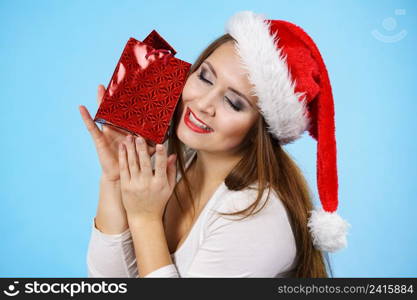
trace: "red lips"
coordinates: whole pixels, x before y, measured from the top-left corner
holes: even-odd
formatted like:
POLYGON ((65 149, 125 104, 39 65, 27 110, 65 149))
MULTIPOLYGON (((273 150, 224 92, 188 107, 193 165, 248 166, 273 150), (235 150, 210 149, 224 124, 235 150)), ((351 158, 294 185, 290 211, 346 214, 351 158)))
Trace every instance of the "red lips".
MULTIPOLYGON (((195 131, 199 133, 209 133, 213 131, 212 129, 207 130, 199 127, 192 122, 189 118, 190 113, 192 113, 188 106, 184 118, 184 120, 187 126, 194 131, 195 131)), ((209 127, 209 126, 199 119, 193 114, 194 117, 200 122, 206 126, 209 127)))

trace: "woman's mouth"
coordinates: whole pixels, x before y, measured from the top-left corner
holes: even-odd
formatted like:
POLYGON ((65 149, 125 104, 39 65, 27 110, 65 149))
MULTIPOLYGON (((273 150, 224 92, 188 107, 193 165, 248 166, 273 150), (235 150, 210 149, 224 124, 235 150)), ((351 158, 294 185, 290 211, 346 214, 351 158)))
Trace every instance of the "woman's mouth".
POLYGON ((213 131, 215 131, 209 127, 204 123, 197 118, 191 111, 188 106, 184 117, 184 121, 187 126, 192 130, 198 133, 209 133, 213 131))

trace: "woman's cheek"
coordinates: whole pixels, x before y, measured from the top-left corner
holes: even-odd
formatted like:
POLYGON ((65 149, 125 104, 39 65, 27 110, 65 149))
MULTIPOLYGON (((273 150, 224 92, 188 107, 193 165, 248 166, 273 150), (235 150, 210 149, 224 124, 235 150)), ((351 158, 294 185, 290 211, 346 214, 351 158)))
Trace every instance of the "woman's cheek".
POLYGON ((186 99, 189 100, 197 99, 203 96, 208 90, 207 86, 204 85, 200 80, 196 78, 192 75, 186 83, 184 87, 183 92, 186 96, 186 99))
POLYGON ((237 113, 239 114, 234 114, 234 118, 229 118, 230 122, 229 130, 230 128, 230 134, 240 141, 242 141, 249 131, 251 127, 254 123, 252 119, 249 115, 245 114, 237 113))
POLYGON ((244 133, 245 129, 245 124, 242 124, 241 120, 229 116, 225 116, 226 117, 222 118, 222 121, 217 124, 217 128, 220 128, 224 136, 233 140, 237 140, 244 133))

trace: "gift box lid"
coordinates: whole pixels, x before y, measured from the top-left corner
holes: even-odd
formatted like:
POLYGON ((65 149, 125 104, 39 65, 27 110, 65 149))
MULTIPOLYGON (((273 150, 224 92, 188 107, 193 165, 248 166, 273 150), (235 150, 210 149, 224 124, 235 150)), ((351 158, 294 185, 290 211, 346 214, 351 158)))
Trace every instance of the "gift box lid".
POLYGON ((175 49, 163 38, 160 36, 156 30, 152 30, 152 31, 142 42, 154 48, 155 49, 163 49, 170 50, 172 55, 175 55, 176 53, 175 49))

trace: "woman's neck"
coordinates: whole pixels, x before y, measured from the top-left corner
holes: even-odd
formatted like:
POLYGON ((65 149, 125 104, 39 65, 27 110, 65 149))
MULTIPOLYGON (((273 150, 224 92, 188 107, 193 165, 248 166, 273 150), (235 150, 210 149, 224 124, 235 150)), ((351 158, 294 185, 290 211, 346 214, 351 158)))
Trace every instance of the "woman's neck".
POLYGON ((211 187, 212 186, 216 186, 222 182, 240 160, 242 156, 220 155, 217 153, 211 153, 198 150, 197 151, 196 157, 190 166, 191 170, 191 179, 199 181, 199 185, 211 187))

